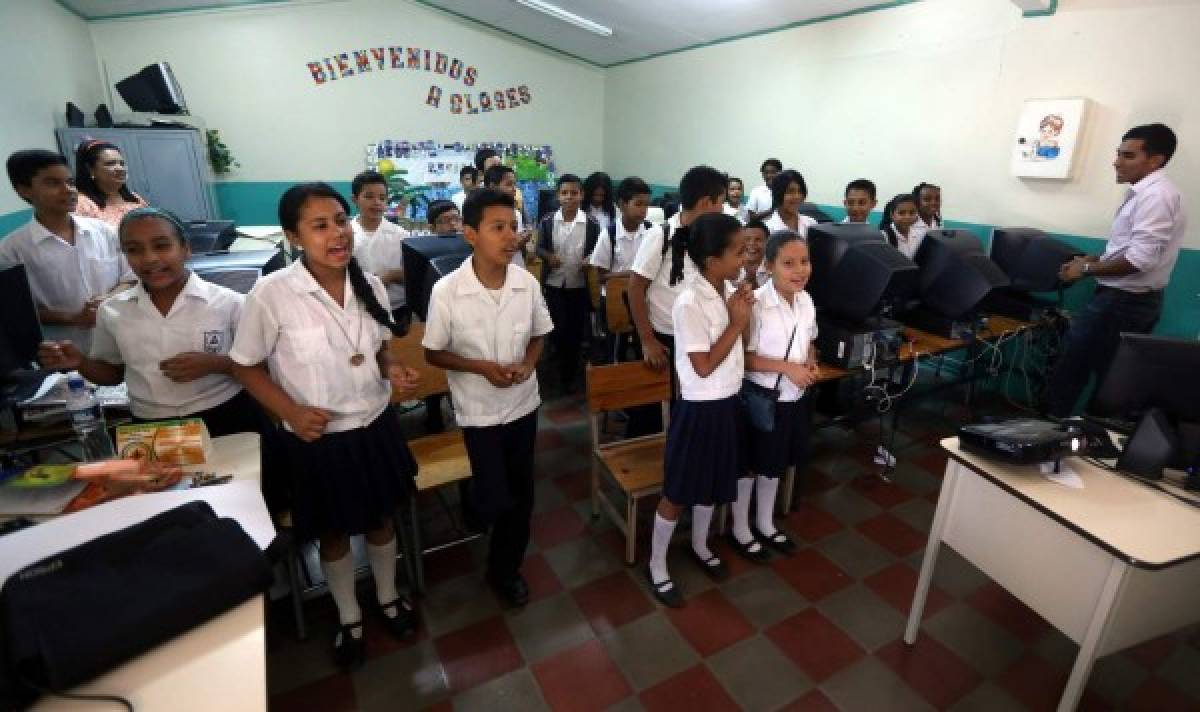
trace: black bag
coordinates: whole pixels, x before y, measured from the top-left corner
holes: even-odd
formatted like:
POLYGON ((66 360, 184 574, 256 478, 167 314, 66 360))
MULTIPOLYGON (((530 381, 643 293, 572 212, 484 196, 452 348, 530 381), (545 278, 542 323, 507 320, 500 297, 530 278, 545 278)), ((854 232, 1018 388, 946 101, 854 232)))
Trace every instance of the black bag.
POLYGON ((139 523, 36 562, 13 574, 0 589, 0 627, 4 632, 2 656, 4 679, 0 689, 0 705, 32 702, 39 690, 65 692, 240 604, 268 588, 273 576, 267 557, 234 519, 217 517, 208 502, 196 501, 168 510, 139 523))
MULTIPOLYGON (((783 374, 779 372, 774 388, 769 389, 748 379, 744 379, 739 395, 745 407, 748 420, 751 426, 762 432, 774 432, 776 408, 780 392, 780 386, 783 374)), ((795 337, 796 327, 794 327, 783 360, 787 361, 795 337)))

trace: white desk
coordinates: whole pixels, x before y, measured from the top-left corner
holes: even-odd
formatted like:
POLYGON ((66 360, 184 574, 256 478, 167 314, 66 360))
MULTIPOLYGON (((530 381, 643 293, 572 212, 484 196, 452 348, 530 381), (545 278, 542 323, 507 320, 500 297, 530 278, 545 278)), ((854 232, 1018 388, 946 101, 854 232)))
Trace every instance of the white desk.
POLYGON ((1066 460, 1083 481, 1084 489, 1072 489, 1045 479, 1033 466, 1014 466, 986 459, 961 451, 956 437, 941 441, 949 458, 905 634, 907 644, 915 643, 939 548, 943 541, 1081 646, 1058 708, 1062 712, 1076 708, 1095 659, 1167 633, 1200 620, 1200 511, 1157 491, 1072 457, 1066 460))
MULTIPOLYGON (((170 710, 174 712, 206 712, 210 710, 265 710, 267 701, 265 654, 264 597, 259 595, 237 607, 72 691, 77 693, 123 695, 138 710, 170 710)), ((197 469, 235 475, 235 481, 225 485, 131 496, 39 524, 0 538, 0 581, 15 571, 45 556, 131 524, 188 501, 202 499, 209 502, 218 515, 234 517, 261 548, 268 545, 276 532, 259 492, 259 435, 244 433, 213 439, 214 461, 197 469)), ((99 710, 98 703, 42 698, 33 710, 99 710)))

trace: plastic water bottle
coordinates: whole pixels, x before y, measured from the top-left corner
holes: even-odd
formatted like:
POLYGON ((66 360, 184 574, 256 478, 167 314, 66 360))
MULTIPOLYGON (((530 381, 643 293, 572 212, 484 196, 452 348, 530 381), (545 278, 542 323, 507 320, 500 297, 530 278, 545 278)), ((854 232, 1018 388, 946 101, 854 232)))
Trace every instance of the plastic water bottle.
POLYGON ((115 451, 112 443, 107 434, 105 420, 102 408, 95 396, 87 387, 81 375, 76 371, 71 371, 67 378, 68 390, 66 409, 73 428, 79 440, 82 449, 84 461, 90 462, 114 457, 115 451))

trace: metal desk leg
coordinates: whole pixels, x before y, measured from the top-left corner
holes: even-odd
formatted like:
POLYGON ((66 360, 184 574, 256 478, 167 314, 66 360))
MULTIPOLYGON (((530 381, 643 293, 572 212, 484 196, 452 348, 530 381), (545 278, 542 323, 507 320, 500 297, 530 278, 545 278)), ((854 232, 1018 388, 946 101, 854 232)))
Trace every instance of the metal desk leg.
POLYGON ((1100 644, 1111 620, 1115 602, 1128 572, 1128 565, 1114 558, 1075 661, 1058 707, 1058 712, 1070 712, 1076 708, 1088 680, 1100 644))
POLYGON ((425 583, 423 561, 423 549, 420 534, 420 524, 416 504, 416 497, 412 496, 410 500, 411 536, 412 562, 416 594, 421 594, 425 593, 425 583))
POLYGON ((947 467, 934 518, 931 527, 917 584, 904 637, 905 644, 911 645, 915 643, 938 555, 948 516, 954 504, 954 497, 960 476, 956 464, 948 460, 947 467))

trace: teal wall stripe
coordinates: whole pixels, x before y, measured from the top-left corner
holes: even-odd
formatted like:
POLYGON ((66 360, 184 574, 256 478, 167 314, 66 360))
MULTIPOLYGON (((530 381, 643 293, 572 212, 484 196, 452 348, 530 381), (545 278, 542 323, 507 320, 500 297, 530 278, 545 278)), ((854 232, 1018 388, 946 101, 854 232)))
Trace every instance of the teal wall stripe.
MULTIPOLYGON (((233 181, 216 182, 214 186, 221 216, 226 219, 235 221, 239 225, 277 225, 279 222, 277 209, 280 197, 290 187, 299 181, 233 181)), ((337 182, 328 182, 350 201, 351 185, 349 181, 337 182)))
POLYGON ((1051 0, 1049 7, 1045 10, 1041 10, 1027 11, 1023 12, 1023 16, 1027 18, 1036 17, 1045 17, 1054 15, 1057 12, 1058 0, 1051 0))
POLYGON ((0 214, 0 236, 6 236, 29 221, 32 215, 32 210, 26 209, 5 214, 0 214))

